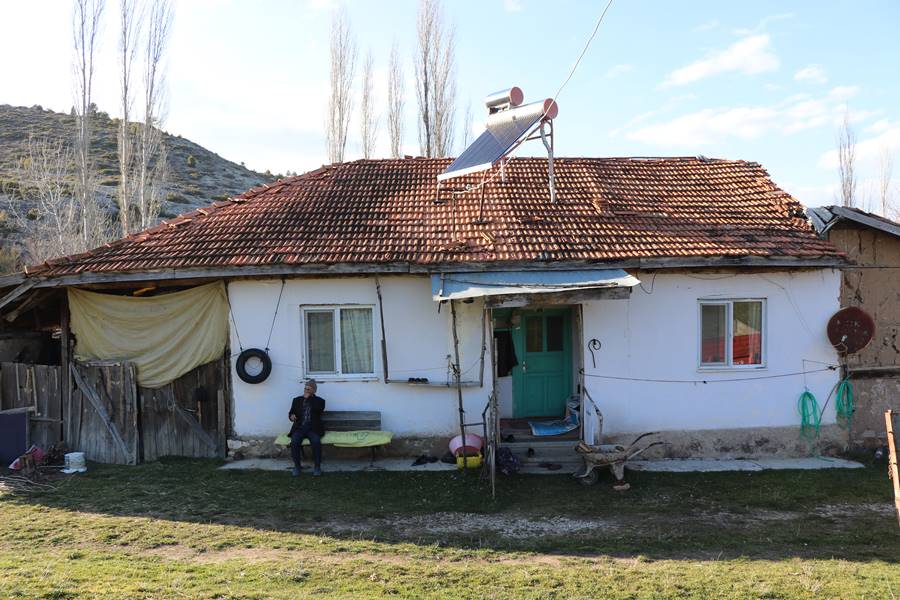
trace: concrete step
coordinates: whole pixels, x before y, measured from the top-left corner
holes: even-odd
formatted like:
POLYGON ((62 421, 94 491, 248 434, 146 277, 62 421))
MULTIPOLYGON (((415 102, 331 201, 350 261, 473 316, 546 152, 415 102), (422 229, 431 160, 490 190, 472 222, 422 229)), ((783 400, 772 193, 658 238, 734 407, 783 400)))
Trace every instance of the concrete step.
POLYGON ((501 442, 500 447, 507 447, 515 453, 526 452, 529 448, 533 448, 537 452, 543 452, 557 450, 562 450, 574 452, 579 440, 542 441, 529 441, 501 442))

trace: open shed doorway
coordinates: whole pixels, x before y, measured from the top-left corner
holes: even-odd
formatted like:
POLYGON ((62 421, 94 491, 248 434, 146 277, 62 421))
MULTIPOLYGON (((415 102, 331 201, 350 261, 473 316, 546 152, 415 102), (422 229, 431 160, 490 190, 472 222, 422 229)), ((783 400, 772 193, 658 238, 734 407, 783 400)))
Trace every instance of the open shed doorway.
POLYGON ((575 374, 576 346, 579 337, 575 327, 579 321, 575 307, 568 305, 555 305, 543 307, 502 308, 492 309, 492 322, 496 353, 494 364, 497 371, 497 393, 500 417, 505 419, 562 418, 566 411, 566 400, 575 392, 576 380, 575 374))

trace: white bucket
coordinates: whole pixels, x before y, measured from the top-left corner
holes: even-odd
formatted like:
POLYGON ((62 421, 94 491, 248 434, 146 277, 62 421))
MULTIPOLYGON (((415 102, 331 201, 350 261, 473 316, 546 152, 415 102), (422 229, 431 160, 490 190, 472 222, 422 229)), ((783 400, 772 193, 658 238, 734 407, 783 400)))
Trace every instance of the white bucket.
POLYGON ((61 471, 68 474, 75 473, 82 473, 87 471, 85 456, 83 452, 72 452, 64 454, 64 469, 61 471))

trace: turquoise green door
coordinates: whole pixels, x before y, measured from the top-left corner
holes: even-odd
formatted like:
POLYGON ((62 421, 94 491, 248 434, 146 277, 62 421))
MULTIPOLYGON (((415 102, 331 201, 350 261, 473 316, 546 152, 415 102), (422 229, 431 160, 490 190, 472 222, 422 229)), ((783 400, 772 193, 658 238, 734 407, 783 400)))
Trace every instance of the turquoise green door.
POLYGON ((565 412, 565 401, 572 391, 571 310, 566 309, 540 309, 519 311, 519 323, 512 328, 514 344, 519 363, 513 370, 513 417, 563 416, 565 412))

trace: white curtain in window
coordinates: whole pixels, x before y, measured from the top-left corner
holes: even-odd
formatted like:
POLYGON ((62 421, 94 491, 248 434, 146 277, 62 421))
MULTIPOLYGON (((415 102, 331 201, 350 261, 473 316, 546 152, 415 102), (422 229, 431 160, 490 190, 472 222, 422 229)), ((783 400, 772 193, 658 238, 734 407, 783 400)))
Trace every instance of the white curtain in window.
POLYGON ((306 312, 307 331, 308 369, 311 372, 335 372, 334 341, 334 315, 332 310, 326 311, 306 312))
POLYGON ((341 342, 341 371, 345 374, 374 373, 373 355, 373 343, 372 310, 368 308, 345 308, 340 310, 341 342))

